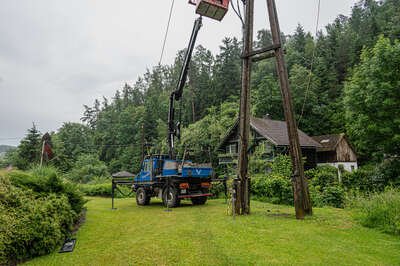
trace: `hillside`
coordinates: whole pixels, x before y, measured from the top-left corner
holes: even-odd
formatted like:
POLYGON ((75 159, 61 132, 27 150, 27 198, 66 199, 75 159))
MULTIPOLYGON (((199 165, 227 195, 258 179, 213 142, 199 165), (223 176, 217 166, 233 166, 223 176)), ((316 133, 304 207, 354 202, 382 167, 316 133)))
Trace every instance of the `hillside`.
POLYGON ((4 154, 8 151, 16 148, 16 147, 8 145, 0 145, 0 156, 4 156, 4 154))

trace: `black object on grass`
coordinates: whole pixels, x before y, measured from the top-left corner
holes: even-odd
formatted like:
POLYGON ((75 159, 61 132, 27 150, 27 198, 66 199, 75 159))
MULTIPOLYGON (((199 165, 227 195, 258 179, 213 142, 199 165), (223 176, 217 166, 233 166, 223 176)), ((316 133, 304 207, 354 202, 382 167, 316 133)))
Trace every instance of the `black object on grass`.
POLYGON ((69 239, 65 240, 65 241, 63 245, 59 251, 59 253, 72 252, 74 248, 76 241, 76 239, 69 239))

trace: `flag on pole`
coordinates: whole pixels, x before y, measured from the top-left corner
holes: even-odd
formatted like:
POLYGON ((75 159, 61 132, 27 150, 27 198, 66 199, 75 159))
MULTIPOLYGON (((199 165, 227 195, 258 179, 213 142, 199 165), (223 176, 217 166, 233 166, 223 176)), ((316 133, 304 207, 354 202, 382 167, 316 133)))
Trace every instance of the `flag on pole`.
POLYGON ((43 147, 42 156, 45 161, 48 161, 52 159, 54 154, 53 153, 52 148, 51 137, 49 133, 45 133, 42 138, 43 147))

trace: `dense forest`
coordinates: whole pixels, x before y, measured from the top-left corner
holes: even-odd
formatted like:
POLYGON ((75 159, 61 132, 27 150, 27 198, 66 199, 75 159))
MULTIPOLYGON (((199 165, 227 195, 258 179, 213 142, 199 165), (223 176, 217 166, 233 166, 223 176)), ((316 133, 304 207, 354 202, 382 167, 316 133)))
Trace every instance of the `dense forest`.
MULTIPOLYGON (((286 50, 286 58, 297 121, 300 129, 312 136, 321 134, 346 133, 355 147, 361 164, 377 164, 388 159, 398 158, 400 154, 400 44, 400 0, 375 1, 363 0, 355 5, 349 18, 341 15, 314 36, 299 24, 292 35, 282 35, 286 50)), ((50 163, 64 172, 70 172, 82 165, 90 163, 100 165, 101 171, 111 173, 123 170, 137 172, 143 151, 142 142, 147 143, 145 152, 166 153, 168 98, 171 91, 175 88, 185 51, 178 52, 173 65, 159 65, 147 70, 134 84, 126 84, 115 92, 112 98, 95 99, 93 104, 85 105, 80 123, 67 122, 56 132, 50 133, 54 156, 50 163)), ((198 158, 211 158, 216 164, 216 148, 221 138, 237 117, 241 84, 241 41, 234 37, 227 37, 222 40, 219 53, 215 55, 205 47, 198 45, 194 52, 189 71, 189 79, 184 90, 184 95, 178 111, 183 126, 180 153, 184 147, 190 147, 198 158)), ((251 93, 253 116, 262 117, 268 114, 274 119, 283 120, 282 106, 274 59, 253 63, 251 93)), ((8 153, 2 164, 10 163, 21 169, 28 169, 29 165, 40 161, 41 135, 34 124, 17 149, 8 153)), ((270 30, 259 30, 253 47, 263 47, 272 43, 270 30)))

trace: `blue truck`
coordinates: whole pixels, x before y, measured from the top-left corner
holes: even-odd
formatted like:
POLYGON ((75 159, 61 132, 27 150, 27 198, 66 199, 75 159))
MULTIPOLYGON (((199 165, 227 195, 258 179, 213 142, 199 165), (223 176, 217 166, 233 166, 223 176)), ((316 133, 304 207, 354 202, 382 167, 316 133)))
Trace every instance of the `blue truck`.
POLYGON ((158 197, 162 199, 164 205, 168 207, 175 207, 179 206, 182 199, 190 199, 194 205, 201 205, 206 203, 207 197, 213 195, 210 193, 211 179, 213 172, 211 165, 207 164, 196 164, 188 160, 178 160, 170 159, 170 155, 153 155, 145 158, 142 164, 141 171, 134 177, 133 184, 133 189, 136 193, 136 201, 138 205, 149 205, 151 197, 158 197))

